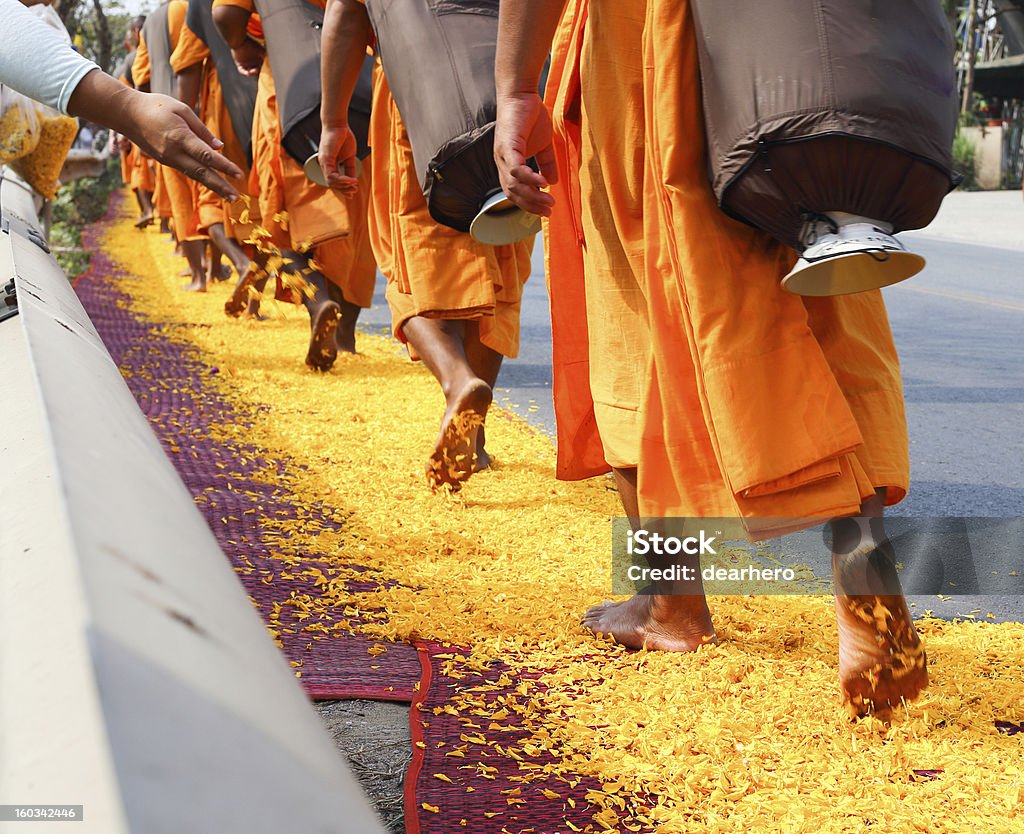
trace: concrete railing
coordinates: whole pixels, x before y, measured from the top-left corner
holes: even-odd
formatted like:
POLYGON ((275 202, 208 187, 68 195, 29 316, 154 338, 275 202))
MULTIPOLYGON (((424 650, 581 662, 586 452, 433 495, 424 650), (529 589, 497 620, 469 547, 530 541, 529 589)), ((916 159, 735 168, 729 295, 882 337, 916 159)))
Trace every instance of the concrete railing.
MULTIPOLYGON (((0 805, 80 805, 82 825, 39 823, 31 831, 194 834, 373 833, 383 829, 267 632, 129 391, 63 273, 46 250, 31 193, 5 173, 0 188, 0 318, 5 314, 4 287, 13 277, 19 314, 0 319, 0 805)), ((19 822, 0 822, 0 832, 28 830, 19 822)))

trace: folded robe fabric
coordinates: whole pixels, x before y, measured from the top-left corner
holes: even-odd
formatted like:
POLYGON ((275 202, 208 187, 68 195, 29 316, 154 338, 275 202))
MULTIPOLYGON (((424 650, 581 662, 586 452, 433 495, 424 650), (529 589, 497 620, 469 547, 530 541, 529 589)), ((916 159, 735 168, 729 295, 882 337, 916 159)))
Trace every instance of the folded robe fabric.
POLYGON ((577 173, 580 169, 580 58, 589 8, 588 0, 567 4, 552 47, 551 60, 545 91, 545 102, 551 112, 554 129, 553 145, 560 177, 550 190, 556 202, 552 215, 544 224, 544 255, 552 325, 553 383, 557 444, 556 475, 560 480, 579 480, 609 472, 598 427, 590 381, 590 341, 587 317, 579 314, 586 304, 582 249, 585 242, 581 219, 582 211, 577 173))
MULTIPOLYGON (((370 236, 375 258, 388 281, 386 295, 392 314, 392 330, 397 339, 406 342, 402 326, 411 316, 478 321, 481 343, 511 359, 519 349, 519 323, 522 289, 531 272, 532 238, 507 245, 489 246, 432 220, 416 177, 411 143, 382 72, 375 73, 370 135, 373 190, 369 214, 370 236)), ((408 345, 412 358, 417 358, 412 345, 408 345)))
POLYGON ((193 29, 189 19, 205 27, 212 26, 212 0, 189 0, 189 14, 180 32, 171 60, 172 67, 177 74, 199 64, 203 73, 198 114, 211 132, 223 142, 222 153, 242 170, 243 176, 235 185, 241 195, 249 198, 228 202, 202 184, 198 185, 195 211, 197 228, 204 233, 214 224, 223 224, 226 236, 242 241, 249 237, 253 228, 259 223, 259 209, 248 191, 252 126, 257 84, 255 78, 246 78, 237 71, 229 50, 215 30, 205 28, 203 37, 193 29), (222 44, 227 52, 227 61, 216 62, 217 50, 209 48, 207 41, 222 44), (234 84, 237 78, 246 82, 226 91, 220 81, 225 76, 234 84), (241 125, 247 132, 239 136, 236 125, 241 125), (234 100, 235 113, 230 109, 234 100))
POLYGON ((697 40, 688 2, 648 0, 644 44, 647 169, 645 219, 648 256, 646 291, 651 324, 653 369, 647 392, 638 492, 643 516, 739 517, 753 536, 801 526, 809 520, 852 514, 880 488, 888 504, 904 497, 909 481, 908 445, 899 365, 880 292, 807 300, 781 290, 779 280, 792 263, 793 253, 762 234, 720 213, 707 179, 697 60, 697 40))
MULTIPOLYGON (((640 511, 643 516, 739 517, 752 537, 805 525, 806 520, 852 513, 879 488, 889 504, 904 497, 909 479, 907 439, 898 362, 880 292, 839 298, 803 299, 783 291, 778 285, 794 255, 765 235, 722 215, 708 182, 698 79, 696 40, 687 4, 671 0, 648 0, 643 36, 644 98, 610 103, 645 125, 644 225, 646 252, 643 288, 648 308, 652 355, 646 381, 639 472, 640 511)), ((580 478, 606 471, 591 395, 588 322, 578 314, 585 289, 580 259, 572 256, 594 231, 581 228, 581 201, 574 174, 581 167, 578 104, 585 30, 595 6, 610 0, 591 0, 569 6, 555 42, 548 93, 558 138, 555 149, 562 176, 555 189, 556 209, 547 226, 554 348, 554 383, 559 446, 558 477, 580 478)), ((616 50, 638 48, 616 33, 594 32, 591 42, 603 45, 607 61, 636 65, 635 55, 617 56, 616 50)))

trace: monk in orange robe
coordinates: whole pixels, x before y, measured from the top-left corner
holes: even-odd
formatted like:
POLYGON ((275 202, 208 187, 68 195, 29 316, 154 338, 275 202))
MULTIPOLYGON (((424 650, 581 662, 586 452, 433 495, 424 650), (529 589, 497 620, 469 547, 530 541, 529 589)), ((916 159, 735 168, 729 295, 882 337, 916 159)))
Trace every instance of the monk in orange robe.
MULTIPOLYGON (((167 234, 173 234, 170 224, 173 214, 171 204, 164 184, 163 171, 163 166, 153 160, 151 167, 153 179, 153 203, 155 214, 160 220, 160 231, 167 234)), ((139 43, 132 66, 133 83, 136 89, 146 92, 150 91, 151 71, 151 65, 147 46, 140 30, 139 37, 139 43)))
MULTIPOLYGON (((135 225, 139 228, 145 228, 152 222, 154 213, 153 202, 154 178, 152 161, 138 147, 134 146, 122 136, 116 136, 115 144, 121 155, 121 169, 122 181, 134 192, 139 208, 140 216, 135 225)), ((136 17, 127 30, 123 42, 127 54, 119 69, 118 79, 127 86, 135 87, 132 69, 140 38, 143 17, 136 17)))
MULTIPOLYGON (((238 286, 244 288, 264 274, 267 257, 250 246, 246 252, 243 242, 250 238, 260 223, 258 203, 248 189, 250 169, 245 150, 234 129, 224 98, 217 70, 208 47, 185 22, 169 62, 178 79, 178 98, 197 111, 201 119, 224 144, 220 151, 244 172, 238 187, 241 198, 230 203, 200 183, 196 191, 195 222, 199 233, 208 235, 215 250, 209 259, 208 279, 219 279, 217 252, 226 255, 239 275, 238 286)), ((229 315, 240 316, 248 299, 244 290, 232 294, 225 308, 229 315)))
MULTIPOLYGON (((410 141, 379 64, 375 72, 370 125, 370 140, 374 187, 370 208, 370 234, 375 257, 387 280, 386 296, 391 310, 394 336, 407 345, 411 358, 422 360, 440 384, 447 401, 440 432, 426 463, 428 482, 434 487, 444 484, 454 489, 491 461, 485 448, 483 425, 503 358, 518 355, 521 290, 529 275, 532 240, 499 247, 480 244, 468 235, 438 224, 431 218, 415 172, 410 141)), ((328 0, 324 29, 321 161, 330 183, 343 190, 363 189, 354 177, 356 143, 347 122, 349 104, 373 31, 361 0, 328 0)))
MULTIPOLYGON (((175 236, 188 263, 188 267, 192 281, 184 288, 191 291, 205 292, 207 279, 204 260, 208 237, 199 231, 197 215, 195 211, 198 194, 198 183, 176 170, 162 165, 159 174, 162 191, 170 205, 175 236)), ((144 33, 140 33, 140 43, 132 71, 139 89, 146 89, 151 82, 153 57, 144 33)), ((167 19, 172 55, 178 44, 187 12, 187 0, 171 0, 167 5, 167 19)))
MULTIPOLYGON (((312 369, 328 370, 339 352, 355 353, 355 329, 360 309, 371 306, 376 273, 366 226, 366 200, 361 195, 349 195, 314 184, 306 177, 302 167, 283 150, 274 78, 265 51, 261 23, 251 0, 214 0, 214 22, 232 50, 240 71, 258 76, 259 82, 253 128, 253 163, 249 189, 258 194, 263 231, 269 234, 268 242, 284 256, 285 283, 292 287, 284 295, 305 304, 310 314, 311 336, 306 362, 312 369)), ((370 171, 364 171, 368 191, 370 171)), ((310 2, 323 9, 323 2, 310 2)))
MULTIPOLYGON (((139 217, 135 224, 138 228, 144 228, 153 222, 153 162, 123 136, 117 136, 115 140, 116 147, 121 154, 121 179, 131 190, 138 205, 139 217)), ((144 17, 136 17, 129 26, 122 44, 127 52, 118 73, 118 81, 129 87, 135 87, 131 72, 144 17)))
MULTIPOLYGON (((635 525, 667 517, 740 519, 752 539, 833 519, 833 560, 840 642, 839 667, 843 697, 853 713, 885 715, 927 686, 926 658, 896 578, 881 519, 883 506, 903 499, 909 484, 907 439, 898 362, 880 293, 831 298, 803 298, 783 292, 778 283, 796 256, 762 233, 735 222, 719 211, 707 180, 696 39, 687 1, 655 0, 634 4, 584 0, 569 3, 558 28, 559 8, 542 0, 516 0, 502 4, 497 75, 499 100, 496 156, 506 192, 522 207, 548 217, 555 350, 560 476, 587 477, 613 466, 601 410, 609 379, 623 361, 635 369, 635 357, 609 353, 586 374, 557 366, 586 355, 582 346, 607 341, 607 328, 624 329, 647 344, 640 409, 635 498, 625 491, 622 502, 635 525), (644 303, 634 316, 611 319, 590 302, 610 281, 644 303), (553 34, 557 34, 548 89, 550 114, 534 91, 553 34), (607 253, 619 246, 632 253, 639 234, 641 245, 625 277, 607 253), (854 576, 878 594, 847 593, 854 576), (585 300, 586 322, 574 322, 569 313, 585 300), (525 165, 528 156, 537 156, 540 174, 525 165)), ((596 606, 585 614, 584 626, 628 646, 689 652, 716 638, 697 569, 692 582, 662 582, 627 601, 596 606)))

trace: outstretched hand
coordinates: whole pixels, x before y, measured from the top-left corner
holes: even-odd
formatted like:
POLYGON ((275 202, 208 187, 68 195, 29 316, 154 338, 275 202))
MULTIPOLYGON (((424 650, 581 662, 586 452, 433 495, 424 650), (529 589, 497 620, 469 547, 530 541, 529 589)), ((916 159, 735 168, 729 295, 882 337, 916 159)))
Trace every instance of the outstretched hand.
POLYGON ((116 131, 141 148, 145 153, 163 164, 176 168, 226 199, 235 200, 239 193, 224 177, 239 179, 243 172, 223 155, 216 152, 224 145, 209 130, 192 110, 181 102, 168 96, 139 92, 128 87, 100 70, 94 70, 83 77, 75 88, 68 103, 68 112, 116 131))
POLYGON ((543 190, 559 180, 552 145, 552 127, 550 115, 536 92, 499 96, 494 143, 494 156, 503 190, 513 203, 526 211, 543 216, 550 216, 554 198, 543 190), (531 157, 535 158, 540 172, 535 171, 526 161, 531 157))
POLYGON ((356 163, 357 141, 351 129, 346 125, 330 127, 323 127, 319 146, 319 160, 329 187, 337 189, 347 194, 355 193, 358 189, 358 181, 356 177, 356 163))
POLYGON ((243 172, 223 155, 217 152, 223 145, 189 107, 173 98, 155 94, 138 94, 132 104, 130 124, 124 126, 123 133, 146 153, 161 163, 176 168, 226 199, 235 200, 239 193, 224 177, 240 178, 243 172))

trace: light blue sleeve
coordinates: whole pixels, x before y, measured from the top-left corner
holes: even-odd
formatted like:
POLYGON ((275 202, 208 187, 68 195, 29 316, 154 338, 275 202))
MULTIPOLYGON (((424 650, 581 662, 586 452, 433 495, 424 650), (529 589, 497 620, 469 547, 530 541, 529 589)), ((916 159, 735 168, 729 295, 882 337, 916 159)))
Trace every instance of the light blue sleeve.
POLYGON ((66 113, 69 100, 77 85, 86 74, 98 68, 96 64, 80 55, 64 42, 56 31, 34 15, 17 0, 0 0, 0 83, 7 85, 29 97, 66 113))

